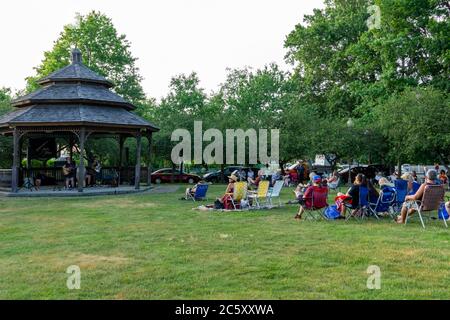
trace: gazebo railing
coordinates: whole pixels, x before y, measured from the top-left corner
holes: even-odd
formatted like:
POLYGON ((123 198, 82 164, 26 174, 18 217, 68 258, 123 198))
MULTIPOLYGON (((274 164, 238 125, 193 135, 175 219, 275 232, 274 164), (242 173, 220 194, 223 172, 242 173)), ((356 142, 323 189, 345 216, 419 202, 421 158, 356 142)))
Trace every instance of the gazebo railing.
MULTIPOLYGON (((20 173, 20 185, 22 185, 25 178, 34 177, 40 174, 45 175, 48 179, 47 183, 52 184, 60 184, 64 182, 64 178, 62 168, 58 167, 47 167, 45 168, 21 168, 20 173)), ((101 172, 101 177, 109 177, 118 175, 121 184, 134 184, 135 166, 125 167, 120 168, 112 166, 110 167, 102 167, 101 172)), ((147 183, 147 167, 141 167, 141 174, 140 183, 147 183)), ((5 177, 3 178, 6 182, 10 181, 8 187, 11 187, 11 170, 2 170, 5 171, 9 171, 9 177, 7 172, 4 173, 5 177)), ((2 182, 4 180, 0 180, 0 187, 2 182)))
POLYGON ((10 169, 0 169, 0 188, 3 189, 10 189, 12 185, 12 170, 10 169))

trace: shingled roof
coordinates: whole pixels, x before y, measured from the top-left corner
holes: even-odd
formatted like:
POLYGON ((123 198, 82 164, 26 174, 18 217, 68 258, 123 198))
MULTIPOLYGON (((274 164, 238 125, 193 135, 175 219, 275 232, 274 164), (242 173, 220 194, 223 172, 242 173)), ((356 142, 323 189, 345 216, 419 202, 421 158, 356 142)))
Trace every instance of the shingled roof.
POLYGON ((102 76, 96 73, 82 64, 81 57, 81 52, 77 49, 72 50, 72 63, 64 68, 58 70, 43 78, 38 81, 38 84, 44 85, 49 83, 56 82, 72 82, 81 81, 86 83, 90 82, 96 84, 100 84, 105 86, 109 88, 113 86, 112 83, 102 76))
POLYGON ((145 128, 155 128, 157 127, 133 113, 121 108, 112 108, 105 106, 97 106, 80 104, 78 105, 59 105, 56 109, 54 105, 37 105, 20 108, 13 112, 9 113, 7 117, 0 118, 0 126, 7 123, 16 125, 25 124, 35 124, 39 123, 46 124, 58 124, 63 118, 65 123, 76 124, 83 124, 121 126, 145 128))
POLYGON ((75 84, 61 83, 58 82, 52 85, 46 86, 20 98, 13 101, 12 105, 17 107, 34 104, 58 102, 69 102, 73 103, 82 102, 90 102, 96 104, 122 107, 130 110, 134 109, 134 106, 115 93, 102 86, 82 83, 75 84))
POLYGON ((48 76, 38 81, 43 87, 31 93, 14 100, 11 104, 17 109, 0 118, 0 127, 13 127, 19 125, 70 125, 85 124, 103 126, 121 126, 146 129, 152 131, 159 131, 158 127, 131 112, 136 107, 111 90, 112 83, 88 68, 82 64, 81 54, 79 50, 72 50, 72 64, 54 72, 48 76))

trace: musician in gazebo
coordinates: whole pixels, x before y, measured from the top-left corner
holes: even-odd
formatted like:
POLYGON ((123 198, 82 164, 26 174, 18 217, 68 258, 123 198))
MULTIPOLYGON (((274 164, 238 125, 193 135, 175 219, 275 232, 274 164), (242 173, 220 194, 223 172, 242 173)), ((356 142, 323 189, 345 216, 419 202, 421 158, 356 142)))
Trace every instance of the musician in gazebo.
POLYGON ((76 168, 70 157, 66 159, 66 162, 62 168, 63 172, 63 175, 65 179, 65 185, 66 189, 73 188, 75 188, 75 184, 76 168))

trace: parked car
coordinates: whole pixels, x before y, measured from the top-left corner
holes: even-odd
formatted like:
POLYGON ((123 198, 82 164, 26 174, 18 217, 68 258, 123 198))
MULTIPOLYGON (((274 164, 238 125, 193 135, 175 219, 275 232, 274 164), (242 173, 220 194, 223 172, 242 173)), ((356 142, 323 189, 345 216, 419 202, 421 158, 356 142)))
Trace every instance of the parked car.
MULTIPOLYGON (((373 179, 376 175, 376 174, 379 170, 378 168, 374 166, 369 165, 367 166, 361 166, 351 167, 351 173, 350 171, 351 179, 352 184, 358 174, 361 173, 365 175, 367 179, 373 179)), ((344 183, 348 182, 349 176, 349 169, 347 168, 339 171, 338 173, 341 179, 344 183)))
POLYGON ((184 173, 180 174, 180 171, 176 169, 175 170, 171 168, 163 168, 165 169, 160 169, 152 173, 151 176, 152 182, 157 183, 157 184, 171 182, 172 180, 172 175, 173 177, 173 181, 176 182, 180 182, 192 184, 196 183, 201 180, 201 177, 197 175, 193 174, 184 173))
MULTIPOLYGON (((239 171, 243 169, 245 170, 246 176, 251 169, 254 173, 255 178, 259 169, 240 166, 230 166, 225 168, 224 169, 224 177, 228 177, 229 176, 235 171, 239 171)), ((223 181, 222 176, 222 174, 220 170, 212 172, 211 172, 204 175, 203 178, 206 182, 213 182, 215 183, 223 181)))

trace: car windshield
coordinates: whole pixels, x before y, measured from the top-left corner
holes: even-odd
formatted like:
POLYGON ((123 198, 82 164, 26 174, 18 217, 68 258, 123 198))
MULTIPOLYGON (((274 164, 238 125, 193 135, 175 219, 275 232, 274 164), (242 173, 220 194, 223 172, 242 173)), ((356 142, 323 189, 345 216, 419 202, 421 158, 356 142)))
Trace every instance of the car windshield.
POLYGON ((161 169, 161 170, 154 172, 157 173, 171 174, 172 172, 177 173, 178 173, 178 171, 174 171, 171 169, 161 169))

